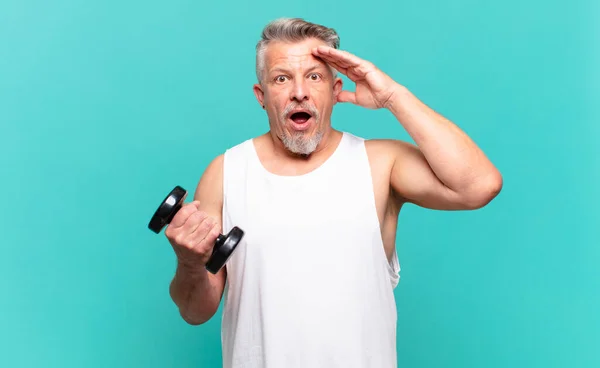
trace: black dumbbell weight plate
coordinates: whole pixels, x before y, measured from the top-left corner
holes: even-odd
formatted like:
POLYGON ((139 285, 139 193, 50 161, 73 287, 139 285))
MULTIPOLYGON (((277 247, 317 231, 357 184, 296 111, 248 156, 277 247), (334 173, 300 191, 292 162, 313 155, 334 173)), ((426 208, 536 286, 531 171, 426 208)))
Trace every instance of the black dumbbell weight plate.
POLYGON ((167 224, 169 224, 177 212, 182 206, 188 192, 180 186, 176 186, 165 198, 153 215, 148 225, 149 229, 158 234, 167 224))
POLYGON ((233 227, 230 231, 227 236, 219 235, 210 258, 206 265, 206 269, 215 275, 225 264, 229 259, 235 249, 240 242, 244 235, 244 231, 237 227, 233 227))

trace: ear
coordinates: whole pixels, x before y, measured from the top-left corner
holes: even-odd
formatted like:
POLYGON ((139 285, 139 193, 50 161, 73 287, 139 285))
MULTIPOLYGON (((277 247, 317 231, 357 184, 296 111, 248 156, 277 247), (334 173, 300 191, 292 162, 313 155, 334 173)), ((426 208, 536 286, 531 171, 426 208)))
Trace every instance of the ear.
POLYGON ((337 103, 338 99, 338 95, 342 92, 343 84, 343 82, 341 78, 337 77, 334 81, 333 90, 334 103, 337 103))
POLYGON ((257 83, 258 84, 254 84, 253 89, 255 96, 257 100, 263 109, 265 109, 264 94, 264 92, 261 85, 257 83))

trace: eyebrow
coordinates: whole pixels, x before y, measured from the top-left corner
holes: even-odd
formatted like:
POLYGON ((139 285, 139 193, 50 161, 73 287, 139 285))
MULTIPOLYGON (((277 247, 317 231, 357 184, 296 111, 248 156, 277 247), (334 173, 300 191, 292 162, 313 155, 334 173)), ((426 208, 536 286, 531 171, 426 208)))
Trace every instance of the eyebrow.
MULTIPOLYGON (((270 73, 279 72, 289 72, 289 69, 287 69, 283 67, 276 67, 272 69, 271 68, 270 73)), ((314 64, 307 68, 306 72, 309 72, 317 69, 325 67, 321 64, 314 64)))

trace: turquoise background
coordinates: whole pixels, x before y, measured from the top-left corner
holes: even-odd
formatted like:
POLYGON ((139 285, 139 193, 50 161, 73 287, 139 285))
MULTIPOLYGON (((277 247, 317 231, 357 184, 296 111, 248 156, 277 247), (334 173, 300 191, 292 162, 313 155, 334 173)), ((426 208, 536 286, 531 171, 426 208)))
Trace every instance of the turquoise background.
MULTIPOLYGON (((209 160, 229 147, 267 130, 267 122, 253 95, 255 44, 265 23, 280 16, 298 16, 334 27, 341 35, 341 47, 371 61, 469 133, 503 172, 504 190, 487 208, 473 212, 438 212, 407 205, 400 217, 398 242, 403 277, 397 290, 399 367, 600 367, 600 303, 598 187, 600 151, 596 142, 599 131, 600 6, 594 1, 385 1, 305 2, 93 1, 4 1, 0 2, 0 188, 2 192, 0 274, 0 367, 217 367, 221 364, 220 314, 204 326, 190 327, 180 318, 167 290, 176 265, 173 253, 164 236, 151 233, 145 226, 158 203, 175 184, 193 190, 209 160)), ((372 111, 349 105, 336 106, 333 126, 366 137, 410 138, 387 111, 372 111)))

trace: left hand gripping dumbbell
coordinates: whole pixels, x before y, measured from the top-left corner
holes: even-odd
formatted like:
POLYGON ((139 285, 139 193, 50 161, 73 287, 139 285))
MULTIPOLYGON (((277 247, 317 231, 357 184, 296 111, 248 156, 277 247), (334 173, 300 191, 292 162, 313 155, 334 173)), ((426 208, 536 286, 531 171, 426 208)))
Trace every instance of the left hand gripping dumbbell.
MULTIPOLYGON (((233 227, 227 235, 219 234, 215 242, 212 253, 206 265, 206 269, 214 275, 224 266, 243 237, 244 233, 239 227, 233 227)), ((187 194, 186 190, 177 185, 165 198, 155 212, 148 225, 149 229, 158 234, 165 226, 169 224, 175 215, 180 209, 187 194)))

